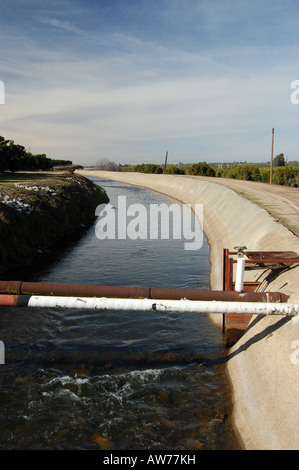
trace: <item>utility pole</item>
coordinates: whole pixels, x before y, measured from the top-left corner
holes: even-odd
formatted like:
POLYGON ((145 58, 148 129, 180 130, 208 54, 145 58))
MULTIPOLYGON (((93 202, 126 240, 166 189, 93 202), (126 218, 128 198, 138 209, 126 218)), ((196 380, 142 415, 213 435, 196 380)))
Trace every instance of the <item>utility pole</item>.
POLYGON ((164 168, 164 173, 166 173, 167 160, 168 156, 168 152, 167 150, 166 154, 164 168))
POLYGON ((274 128, 272 128, 272 138, 271 155, 270 172, 270 184, 272 184, 273 165, 273 157, 274 141, 274 128))

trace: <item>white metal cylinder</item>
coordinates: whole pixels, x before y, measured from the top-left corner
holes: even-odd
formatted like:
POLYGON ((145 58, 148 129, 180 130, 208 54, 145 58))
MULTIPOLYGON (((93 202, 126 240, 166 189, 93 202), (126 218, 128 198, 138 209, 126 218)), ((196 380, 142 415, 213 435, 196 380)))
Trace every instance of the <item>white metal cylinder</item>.
POLYGON ((279 303, 255 302, 237 302, 215 301, 191 301, 186 299, 176 300, 133 299, 119 298, 107 298, 103 297, 99 298, 81 297, 45 296, 31 296, 28 302, 28 307, 45 307, 79 309, 120 310, 118 311, 146 311, 169 312, 196 313, 243 314, 272 315, 286 315, 293 316, 299 313, 299 304, 279 303))
POLYGON ((238 257, 237 262, 236 278, 235 285, 235 290, 239 292, 242 292, 244 287, 244 279, 245 263, 245 259, 242 255, 242 257, 238 257))

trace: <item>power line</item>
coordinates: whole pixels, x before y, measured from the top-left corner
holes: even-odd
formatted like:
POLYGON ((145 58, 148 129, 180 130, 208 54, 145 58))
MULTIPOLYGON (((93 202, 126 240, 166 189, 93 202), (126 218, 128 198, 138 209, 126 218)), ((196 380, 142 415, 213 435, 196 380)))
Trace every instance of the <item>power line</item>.
MULTIPOLYGON (((299 135, 299 132, 292 131, 288 131, 280 130, 278 133, 280 135, 299 135)), ((277 131, 275 132, 277 133, 277 131)))
POLYGON ((259 134, 255 137, 250 138, 232 146, 222 150, 218 152, 216 150, 216 152, 212 150, 210 151, 206 151, 205 154, 222 154, 235 149, 242 147, 246 144, 256 141, 270 134, 271 131, 269 130, 267 131, 266 131, 261 134, 259 134))
MULTIPOLYGON (((222 155, 230 151, 240 148, 244 147, 244 145, 250 144, 263 138, 270 135, 272 133, 273 135, 273 128, 272 131, 270 129, 268 130, 244 140, 243 141, 239 143, 218 151, 214 151, 212 150, 208 151, 204 151, 205 155, 214 156, 218 155, 222 155)), ((284 130, 279 130, 275 129, 275 134, 276 138, 280 136, 281 135, 299 135, 299 132, 284 130)))

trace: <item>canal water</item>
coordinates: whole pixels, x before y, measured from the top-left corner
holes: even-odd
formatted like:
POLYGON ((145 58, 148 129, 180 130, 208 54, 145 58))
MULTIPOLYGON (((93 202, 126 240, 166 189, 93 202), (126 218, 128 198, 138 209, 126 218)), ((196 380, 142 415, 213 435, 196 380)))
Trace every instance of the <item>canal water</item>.
MULTIPOLYGON (((229 385, 225 370, 225 348, 221 331, 213 325, 205 315, 149 312, 133 312, 1 307, 0 324, 0 338, 5 346, 5 364, 0 365, 0 449, 53 449, 158 450, 239 449, 230 421, 231 406, 229 385)), ((100 239, 96 235, 96 223, 76 236, 39 266, 17 271, 14 279, 60 283, 205 289, 209 288, 209 249, 205 236, 200 250, 184 250, 184 240, 118 239, 100 239)), ((126 204, 174 204, 173 200, 152 191, 103 179, 93 178, 96 183, 105 188, 115 211, 118 210, 119 196, 126 196, 126 204)))

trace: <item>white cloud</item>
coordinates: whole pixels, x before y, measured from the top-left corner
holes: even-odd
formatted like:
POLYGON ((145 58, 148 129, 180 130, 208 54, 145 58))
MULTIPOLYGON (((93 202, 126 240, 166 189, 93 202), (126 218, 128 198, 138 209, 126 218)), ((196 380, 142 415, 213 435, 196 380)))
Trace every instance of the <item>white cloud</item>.
MULTIPOLYGON (((290 82, 298 78, 295 58, 298 52, 293 44, 281 44, 275 48, 263 43, 258 46, 253 43, 238 45, 228 46, 224 35, 223 41, 209 47, 206 40, 190 47, 178 38, 172 42, 158 36, 150 39, 141 34, 115 28, 105 32, 79 27, 75 17, 55 16, 54 12, 43 12, 37 17, 52 30, 56 29, 59 39, 55 42, 53 34, 40 42, 30 33, 17 45, 11 34, 11 44, 3 53, 3 72, 8 78, 0 77, 6 84, 6 103, 0 119, 3 135, 31 148, 36 153, 45 152, 50 156, 61 155, 90 165, 104 153, 115 161, 130 162, 133 155, 135 159, 149 158, 171 149, 179 161, 184 161, 208 155, 210 159, 226 157, 225 149, 234 148, 278 125, 291 130, 295 125, 295 107, 290 104, 290 82)), ((194 26, 199 18, 207 31, 214 32, 228 24, 232 3, 221 14, 219 9, 211 19, 210 2, 199 2, 200 9, 182 12, 182 23, 194 26)), ((173 26, 179 18, 177 9, 182 2, 173 2, 173 9, 161 11, 173 26)), ((250 160, 259 147, 242 146, 242 159, 250 160)), ((238 149, 230 156, 237 161, 240 153, 238 149)), ((286 144, 295 152, 295 143, 289 140, 286 144)), ((241 12, 239 3, 238 13, 233 21, 237 22, 241 12)), ((232 30, 226 33, 232 39, 232 30)), ((284 148, 279 150, 288 153, 284 148)))
MULTIPOLYGON (((9 129, 11 124, 22 126, 23 133, 42 146, 43 141, 45 146, 58 152, 60 146, 65 152, 69 148, 68 159, 73 152, 82 158, 82 148, 89 142, 97 142, 100 148, 109 149, 110 144, 112 148, 118 143, 126 144, 125 154, 114 156, 123 159, 128 158, 128 147, 133 148, 143 142, 156 141, 175 144, 179 139, 197 141, 197 146, 192 151, 196 154, 202 146, 217 151, 218 144, 217 137, 244 133, 247 126, 253 127, 259 120, 261 132, 266 131, 270 124, 265 117, 265 108, 269 106, 273 95, 281 85, 278 81, 265 78, 253 80, 241 80, 228 77, 215 77, 211 79, 184 79, 143 84, 132 86, 114 87, 105 91, 96 91, 80 87, 80 78, 70 89, 58 87, 43 94, 42 90, 33 94, 14 95, 12 106, 8 108, 3 126, 9 129), (82 147, 77 141, 82 138, 82 147)), ((148 154, 148 149, 144 149, 144 154, 148 154)))

